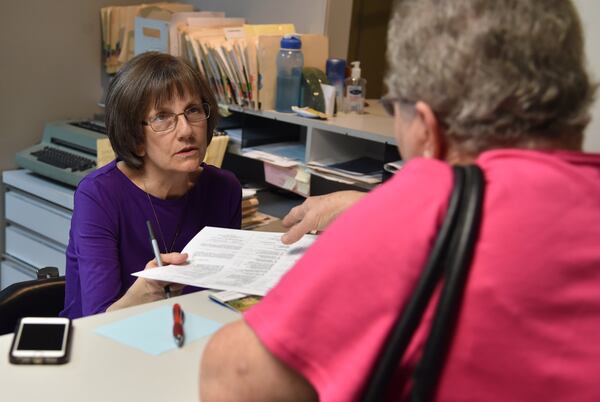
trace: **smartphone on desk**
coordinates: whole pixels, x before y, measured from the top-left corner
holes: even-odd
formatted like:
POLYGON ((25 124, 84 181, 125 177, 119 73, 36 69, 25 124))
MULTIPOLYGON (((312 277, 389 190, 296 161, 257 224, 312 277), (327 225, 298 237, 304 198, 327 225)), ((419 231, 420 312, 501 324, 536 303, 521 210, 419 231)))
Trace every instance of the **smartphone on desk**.
POLYGON ((25 317, 20 320, 17 326, 10 350, 9 359, 12 364, 63 364, 68 362, 70 341, 72 331, 70 319, 57 317, 25 317))

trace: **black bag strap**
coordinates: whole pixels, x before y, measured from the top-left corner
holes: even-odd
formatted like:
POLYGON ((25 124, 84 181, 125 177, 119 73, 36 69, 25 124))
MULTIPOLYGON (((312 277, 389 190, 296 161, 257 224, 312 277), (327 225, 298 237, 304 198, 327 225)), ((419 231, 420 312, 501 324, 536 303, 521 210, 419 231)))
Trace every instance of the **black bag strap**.
POLYGON ((459 309, 463 291, 480 223, 484 184, 483 172, 476 165, 464 166, 453 167, 454 177, 454 186, 450 197, 448 210, 422 274, 404 311, 392 329, 377 361, 363 395, 363 402, 383 401, 389 383, 417 328, 428 305, 436 286, 444 274, 445 282, 432 325, 422 357, 415 371, 413 387, 411 393, 411 401, 426 401, 431 398, 436 387, 459 309))

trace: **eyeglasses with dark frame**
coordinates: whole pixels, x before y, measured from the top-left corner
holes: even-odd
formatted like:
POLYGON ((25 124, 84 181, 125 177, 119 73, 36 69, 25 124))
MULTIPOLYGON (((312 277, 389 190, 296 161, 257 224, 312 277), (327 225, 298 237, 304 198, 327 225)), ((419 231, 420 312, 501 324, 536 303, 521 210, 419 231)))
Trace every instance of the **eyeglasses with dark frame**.
POLYGON ((395 109, 394 105, 397 103, 403 106, 407 106, 414 107, 416 102, 401 97, 397 97, 385 96, 379 100, 387 114, 393 117, 395 113, 395 109))
POLYGON ((142 121, 142 125, 149 126, 155 133, 162 133, 173 130, 176 128, 179 119, 178 118, 181 114, 185 117, 189 124, 193 125, 207 120, 210 116, 210 105, 204 101, 201 105, 193 104, 180 113, 162 112, 158 113, 147 121, 142 121))

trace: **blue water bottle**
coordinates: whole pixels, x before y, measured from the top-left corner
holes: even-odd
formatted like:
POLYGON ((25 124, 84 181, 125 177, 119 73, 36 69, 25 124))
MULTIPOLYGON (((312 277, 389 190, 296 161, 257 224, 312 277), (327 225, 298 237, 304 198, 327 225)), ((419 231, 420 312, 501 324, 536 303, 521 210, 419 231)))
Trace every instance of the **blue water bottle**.
POLYGON ((280 43, 280 50, 277 57, 277 81, 275 109, 280 112, 292 112, 291 107, 300 105, 300 97, 301 79, 304 60, 301 48, 301 40, 295 36, 284 36, 280 43))

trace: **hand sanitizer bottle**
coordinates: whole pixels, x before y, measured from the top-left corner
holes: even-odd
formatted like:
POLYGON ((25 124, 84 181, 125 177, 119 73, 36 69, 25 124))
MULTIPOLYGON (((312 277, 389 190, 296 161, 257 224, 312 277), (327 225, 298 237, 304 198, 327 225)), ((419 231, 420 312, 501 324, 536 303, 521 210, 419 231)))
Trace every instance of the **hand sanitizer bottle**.
POLYGON ((351 77, 345 80, 345 109, 346 113, 364 113, 364 104, 366 93, 366 88, 367 80, 361 77, 361 70, 359 61, 352 62, 351 77))

